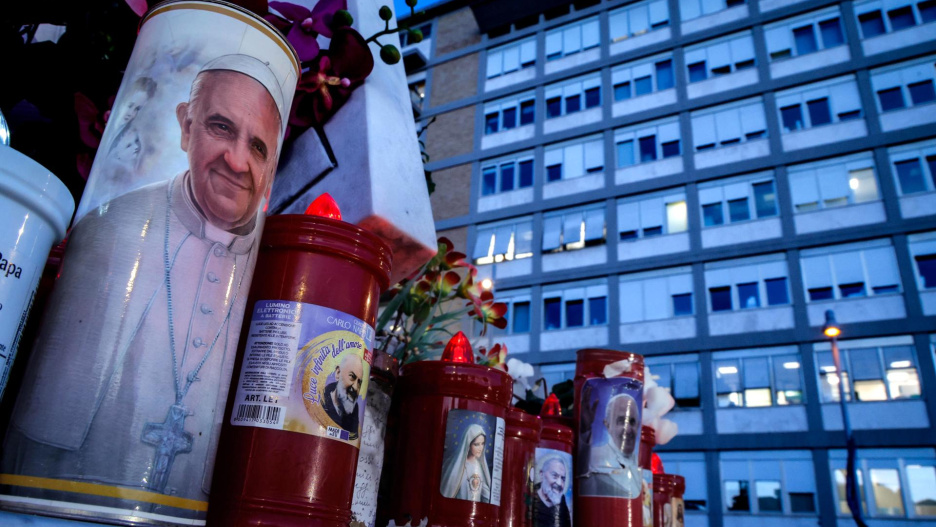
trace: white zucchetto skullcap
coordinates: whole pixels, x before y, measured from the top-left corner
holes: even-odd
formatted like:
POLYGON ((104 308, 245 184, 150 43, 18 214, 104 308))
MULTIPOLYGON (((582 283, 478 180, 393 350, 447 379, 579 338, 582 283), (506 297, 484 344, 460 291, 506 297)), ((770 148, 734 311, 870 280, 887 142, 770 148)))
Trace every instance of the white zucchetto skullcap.
POLYGON ((279 81, 268 65, 256 58, 245 54, 230 54, 213 59, 204 65, 199 72, 222 70, 238 72, 246 75, 258 81, 270 94, 279 112, 281 124, 281 128, 285 129, 288 117, 283 94, 279 81))

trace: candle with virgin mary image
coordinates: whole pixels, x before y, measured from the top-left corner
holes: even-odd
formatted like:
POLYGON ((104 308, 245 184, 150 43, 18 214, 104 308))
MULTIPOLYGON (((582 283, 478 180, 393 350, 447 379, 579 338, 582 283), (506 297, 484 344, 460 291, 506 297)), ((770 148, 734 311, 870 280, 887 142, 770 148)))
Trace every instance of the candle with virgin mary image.
POLYGON ((448 415, 446 430, 440 491, 444 497, 500 505, 501 473, 503 461, 504 419, 479 412, 464 410, 451 410, 448 415))

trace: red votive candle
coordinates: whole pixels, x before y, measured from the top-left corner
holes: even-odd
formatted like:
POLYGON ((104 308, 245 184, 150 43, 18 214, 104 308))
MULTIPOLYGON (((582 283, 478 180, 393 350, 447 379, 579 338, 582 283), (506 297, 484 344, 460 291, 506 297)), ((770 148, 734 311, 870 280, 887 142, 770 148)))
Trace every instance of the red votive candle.
POLYGON ((257 269, 247 304, 250 318, 244 322, 225 414, 209 509, 208 524, 220 526, 299 526, 346 527, 351 519, 351 504, 372 355, 376 313, 380 291, 389 285, 391 250, 378 237, 354 225, 330 218, 298 215, 269 216, 262 240, 257 269))
POLYGON ((512 406, 508 411, 506 421, 506 434, 504 450, 504 471, 500 513, 500 527, 531 527, 531 523, 528 504, 533 492, 534 463, 536 446, 540 439, 543 424, 541 419, 512 406))
POLYGON ((654 527, 653 504, 653 473, 652 468, 653 448, 655 445, 655 433, 654 429, 648 426, 642 426, 641 431, 641 437, 639 455, 639 465, 641 469, 642 481, 641 499, 642 505, 642 518, 644 527, 654 527))
POLYGON ((545 403, 541 412, 543 427, 540 440, 537 445, 534 469, 534 491, 532 503, 532 526, 537 527, 571 527, 573 504, 572 488, 574 431, 572 418, 561 416, 558 399, 554 394, 550 394, 545 403))
POLYGON ((412 520, 415 526, 428 518, 428 525, 435 527, 494 527, 498 525, 503 495, 502 474, 504 467, 505 420, 513 391, 511 377, 504 371, 474 364, 469 343, 462 333, 458 333, 449 344, 441 361, 429 360, 404 365, 395 393, 391 419, 393 424, 385 480, 392 477, 382 513, 400 525, 412 520))
POLYGON ((654 484, 653 506, 654 514, 654 526, 659 527, 684 527, 684 507, 682 498, 685 487, 685 480, 683 476, 668 474, 654 474, 653 478, 654 484))
POLYGON ((644 365, 642 356, 627 352, 602 349, 584 349, 578 351, 574 387, 577 434, 577 453, 575 461, 575 524, 583 526, 603 525, 610 518, 615 518, 615 525, 626 527, 643 527, 641 497, 642 477, 639 462, 639 452, 644 365))

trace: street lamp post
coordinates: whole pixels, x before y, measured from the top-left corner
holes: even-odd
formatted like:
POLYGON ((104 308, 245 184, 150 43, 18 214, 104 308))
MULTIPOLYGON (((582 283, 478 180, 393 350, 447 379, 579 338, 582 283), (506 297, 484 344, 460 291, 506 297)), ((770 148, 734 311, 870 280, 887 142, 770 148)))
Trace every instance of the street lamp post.
POLYGON ((841 332, 833 310, 826 310, 825 314, 826 322, 822 332, 831 339, 832 355, 836 374, 838 381, 839 400, 841 407, 844 433, 846 437, 847 455, 846 480, 846 499, 853 518, 858 527, 867 527, 862 516, 861 504, 858 492, 856 477, 856 447, 852 433, 849 415, 846 404, 844 383, 839 349, 837 339, 841 332))

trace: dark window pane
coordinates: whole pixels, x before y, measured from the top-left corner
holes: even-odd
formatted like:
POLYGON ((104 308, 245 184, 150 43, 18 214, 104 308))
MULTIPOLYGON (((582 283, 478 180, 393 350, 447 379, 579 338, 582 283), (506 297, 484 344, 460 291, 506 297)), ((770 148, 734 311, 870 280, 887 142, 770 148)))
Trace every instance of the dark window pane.
POLYGON ((549 118, 557 117, 562 115, 561 104, 561 97, 555 97, 546 100, 546 117, 549 118))
POLYGON ((497 183, 497 167, 487 167, 483 169, 482 178, 482 195, 490 195, 496 193, 497 183))
POLYGON ((888 11, 888 18, 890 19, 892 31, 895 31, 915 26, 914 14, 910 5, 903 7, 888 11))
POLYGON ((750 503, 748 489, 748 481, 740 480, 742 481, 725 481, 725 498, 728 511, 750 511, 750 503))
POLYGON ((803 55, 815 52, 818 49, 814 31, 812 25, 808 25, 803 27, 793 29, 793 33, 797 54, 798 55, 803 55))
POLYGON ((714 67, 711 71, 713 75, 726 75, 731 73, 731 65, 723 65, 725 66, 714 67))
POLYGON ((558 165, 552 165, 546 167, 547 173, 547 181, 557 181, 561 179, 562 171, 562 165, 560 164, 558 165))
POLYGON ((643 229, 643 233, 644 237, 650 237, 655 236, 662 235, 662 226, 655 226, 653 227, 648 227, 643 229))
POLYGON ((929 255, 923 255, 915 257, 919 274, 923 280, 923 285, 924 289, 929 289, 936 288, 936 254, 929 255))
POLYGON ((727 8, 743 5, 745 2, 745 0, 726 0, 726 7, 729 7, 727 8))
POLYGON ((839 18, 836 18, 819 22, 820 32, 822 39, 824 48, 829 48, 844 44, 844 37, 839 18))
POLYGON ((638 232, 635 230, 631 230, 629 231, 623 231, 619 233, 619 237, 621 241, 633 240, 638 238, 638 232))
POLYGON ((821 287, 819 288, 813 288, 808 290, 811 302, 812 301, 826 300, 834 298, 833 297, 832 287, 821 287))
POLYGON ((876 286, 872 287, 874 294, 886 294, 899 292, 899 287, 896 285, 889 285, 885 286, 876 286))
POLYGON ((503 129, 511 129, 516 127, 517 108, 508 108, 503 110, 503 129))
POLYGON ((745 135, 746 140, 753 140, 762 138, 766 137, 766 130, 758 130, 760 131, 747 132, 745 135))
POLYGON ((742 199, 728 200, 729 216, 731 222, 745 221, 750 219, 750 213, 748 205, 748 198, 740 198, 742 199))
POLYGON ((738 284, 739 306, 742 309, 756 308, 760 306, 758 284, 757 282, 751 283, 738 284))
POLYGON ((711 298, 711 307, 713 312, 731 310, 732 308, 731 288, 728 286, 722 287, 710 288, 709 290, 711 298))
POLYGON ((781 486, 779 481, 755 481, 756 487, 759 512, 782 512, 781 497, 781 486))
POLYGON ((857 119, 861 117, 861 110, 854 110, 840 113, 838 115, 840 121, 846 121, 854 119, 857 119))
POLYGON ((810 118, 811 126, 817 126, 831 123, 831 116, 828 99, 825 98, 809 101, 807 103, 810 118))
POLYGON ((617 144, 617 163, 618 167, 630 166, 635 164, 635 159, 633 141, 629 140, 617 144))
POLYGON ((771 61, 788 58, 792 56, 792 50, 788 48, 786 49, 779 50, 770 53, 770 57, 771 61))
POLYGON ((423 39, 425 39, 431 37, 432 33, 432 24, 426 24, 424 25, 419 27, 420 30, 423 34, 423 39))
POLYGON ((513 333, 525 333, 530 331, 530 323, 531 319, 530 308, 530 302, 518 302, 513 305, 514 310, 513 315, 513 324, 512 329, 513 333))
POLYGON ((713 143, 707 143, 709 144, 705 144, 697 146, 696 147, 696 151, 703 151, 705 150, 714 148, 716 145, 713 143))
POLYGON ((652 86, 652 80, 650 76, 646 76, 634 80, 636 96, 639 96, 651 93, 653 91, 652 86))
POLYGON ((599 86, 594 88, 591 88, 585 91, 585 104, 586 108, 591 108, 599 106, 601 103, 600 90, 599 86))
POLYGON ((672 295, 674 316, 693 315, 692 295, 691 293, 672 295))
POLYGON ((662 90, 672 88, 674 85, 674 80, 672 60, 667 60, 655 63, 657 80, 657 89, 662 90))
POLYGON ((663 158, 666 158, 680 155, 680 146, 679 139, 675 141, 667 142, 661 144, 663 158))
POLYGON ((902 92, 900 87, 896 87, 883 90, 877 92, 882 112, 890 111, 903 108, 906 106, 903 98, 902 92))
POLYGON ((776 195, 774 188, 774 183, 770 181, 753 184, 756 213, 758 218, 763 218, 777 215, 776 195))
POLYGON ((584 325, 584 304, 583 300, 571 300, 566 303, 566 327, 580 327, 584 325))
POLYGON ((499 126, 499 113, 493 113, 485 115, 485 134, 490 134, 498 132, 499 126))
POLYGON ((936 100, 936 91, 934 91, 934 85, 932 80, 926 80, 926 81, 910 84, 909 83, 908 87, 913 105, 918 105, 936 100))
POLYGON ((565 98, 565 102, 566 114, 577 112, 581 109, 581 96, 577 94, 576 95, 567 97, 565 98))
POLYGON ((804 126, 801 109, 799 104, 781 108, 781 115, 784 129, 788 131, 794 131, 802 129, 804 126))
POLYGON ((755 59, 751 59, 747 60, 740 61, 735 63, 735 67, 736 71, 750 68, 755 66, 755 59))
POLYGON ((643 162, 653 161, 657 159, 656 148, 656 135, 644 137, 640 138, 639 139, 640 157, 640 161, 643 162))
POLYGON ((928 156, 926 159, 927 163, 934 186, 936 186, 936 156, 928 156))
POLYGON ((707 76, 706 63, 703 61, 688 65, 689 79, 690 83, 706 80, 707 76))
POLYGON ((716 203, 703 205, 703 214, 704 226, 711 226, 722 225, 724 222, 723 212, 721 203, 716 203))
POLYGON ((520 109, 520 126, 533 123, 535 118, 535 100, 529 100, 521 102, 520 109))
POLYGON ((631 86, 630 82, 623 82, 614 86, 614 97, 616 101, 624 100, 631 98, 631 86))
POLYGON ((775 278, 765 280, 767 295, 768 305, 784 305, 789 304, 789 300, 787 286, 787 278, 775 278))
POLYGON ((860 14, 858 17, 862 32, 863 38, 867 39, 884 34, 886 31, 880 10, 876 10, 866 13, 860 14))
POLYGON ((808 493, 804 492, 800 493, 794 492, 790 492, 789 495, 790 500, 791 512, 795 513, 812 512, 816 512, 814 493, 808 493))
POLYGON ((936 21, 936 0, 927 0, 918 4, 918 8, 921 16, 922 22, 920 23, 927 23, 931 22, 936 21))
POLYGON ((607 301, 606 297, 589 298, 589 325, 601 325, 607 323, 607 301))
POLYGON ((533 185, 533 160, 527 160, 519 163, 519 188, 529 187, 533 185))
POLYGON ((544 300, 544 321, 546 330, 557 329, 561 328, 561 298, 548 298, 544 300))
POLYGON ((894 163, 897 173, 903 195, 927 191, 922 168, 919 159, 912 159, 894 163))
POLYGON ((840 284, 839 287, 842 298, 857 297, 861 297, 866 296, 865 288, 864 283, 860 283, 840 284))
POLYGON ((514 189, 515 170, 515 166, 513 163, 501 165, 501 191, 509 191, 514 189))

